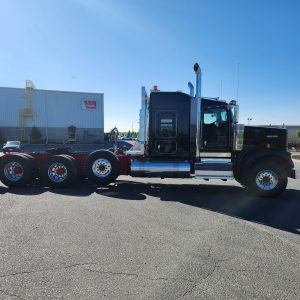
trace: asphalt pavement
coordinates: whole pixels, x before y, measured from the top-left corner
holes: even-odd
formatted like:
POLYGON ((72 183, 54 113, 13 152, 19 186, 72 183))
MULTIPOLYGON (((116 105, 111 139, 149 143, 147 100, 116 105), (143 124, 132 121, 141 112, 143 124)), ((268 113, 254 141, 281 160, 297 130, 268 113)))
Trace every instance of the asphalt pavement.
MULTIPOLYGON (((85 181, 72 188, 58 190, 45 188, 39 185, 29 188, 9 189, 0 184, 0 299, 177 299, 300 299, 300 180, 289 180, 288 189, 276 199, 263 199, 252 197, 236 182, 161 179, 138 179, 121 176, 116 183, 104 188, 98 188, 85 181)), ((295 164, 300 170, 300 162, 295 164)))

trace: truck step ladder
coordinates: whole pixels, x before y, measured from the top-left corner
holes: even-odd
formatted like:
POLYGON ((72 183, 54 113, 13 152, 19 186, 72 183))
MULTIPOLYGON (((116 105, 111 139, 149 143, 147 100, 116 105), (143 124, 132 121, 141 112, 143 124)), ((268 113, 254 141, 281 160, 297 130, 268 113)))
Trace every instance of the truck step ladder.
POLYGON ((215 179, 230 180, 234 179, 232 167, 232 163, 231 158, 202 158, 200 162, 195 163, 195 173, 194 177, 197 179, 215 179))

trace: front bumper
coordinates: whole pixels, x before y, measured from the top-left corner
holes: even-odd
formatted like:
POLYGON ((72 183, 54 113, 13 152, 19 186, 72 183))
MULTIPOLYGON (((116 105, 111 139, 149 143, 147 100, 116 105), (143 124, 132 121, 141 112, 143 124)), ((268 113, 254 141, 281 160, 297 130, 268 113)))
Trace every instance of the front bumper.
POLYGON ((3 148, 3 152, 20 152, 20 149, 18 148, 3 148))
POLYGON ((291 169, 288 174, 288 177, 295 179, 299 179, 300 177, 299 170, 291 169))

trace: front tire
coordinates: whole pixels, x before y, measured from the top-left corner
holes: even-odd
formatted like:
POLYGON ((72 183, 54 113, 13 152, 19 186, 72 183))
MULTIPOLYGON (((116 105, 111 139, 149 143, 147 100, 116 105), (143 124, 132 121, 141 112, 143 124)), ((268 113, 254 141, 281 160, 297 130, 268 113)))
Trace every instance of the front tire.
POLYGON ((285 170, 279 165, 275 162, 271 163, 266 163, 262 162, 254 165, 250 170, 250 173, 246 185, 252 194, 262 197, 275 197, 279 195, 286 189, 287 183, 287 175, 285 170))
POLYGON ((89 180, 99 185, 103 186, 107 185, 115 180, 119 175, 119 161, 115 155, 109 151, 105 150, 98 150, 91 153, 87 159, 85 163, 85 173, 89 180))

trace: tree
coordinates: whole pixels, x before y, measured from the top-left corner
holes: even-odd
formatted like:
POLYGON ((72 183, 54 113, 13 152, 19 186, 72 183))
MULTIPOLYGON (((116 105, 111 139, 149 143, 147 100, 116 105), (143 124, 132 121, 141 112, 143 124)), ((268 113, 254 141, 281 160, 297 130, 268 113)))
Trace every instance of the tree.
POLYGON ((297 136, 300 142, 300 131, 298 131, 297 134, 297 136))
POLYGON ((33 126, 35 127, 32 127, 31 131, 30 138, 31 143, 35 143, 37 144, 42 143, 42 136, 40 132, 37 127, 33 126))

